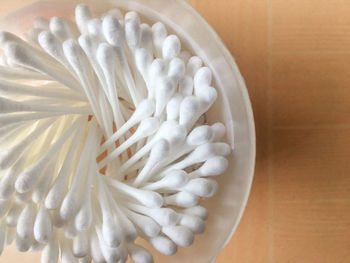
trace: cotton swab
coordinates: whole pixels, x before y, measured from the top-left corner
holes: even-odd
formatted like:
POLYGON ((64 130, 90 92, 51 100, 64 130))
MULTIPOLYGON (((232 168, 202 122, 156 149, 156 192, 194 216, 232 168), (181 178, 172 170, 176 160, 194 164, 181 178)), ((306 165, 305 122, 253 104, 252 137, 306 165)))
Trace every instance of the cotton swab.
POLYGON ((167 116, 167 120, 175 120, 178 118, 179 114, 180 105, 182 101, 183 97, 181 94, 177 93, 171 98, 167 104, 166 109, 167 116))
POLYGON ((49 28, 52 33, 62 42, 70 38, 74 38, 74 34, 67 21, 62 18, 58 17, 52 17, 50 20, 49 28))
POLYGON ((147 250, 142 247, 135 244, 129 243, 127 246, 128 251, 130 254, 131 259, 136 263, 153 263, 153 258, 151 254, 147 250))
POLYGON ((139 105, 133 114, 126 123, 122 126, 101 146, 101 149, 104 150, 108 148, 112 145, 131 128, 138 123, 144 119, 150 117, 153 113, 155 109, 155 105, 153 100, 143 100, 139 105))
POLYGON ((187 183, 189 175, 185 172, 182 170, 172 170, 165 176, 160 180, 152 183, 147 184, 142 188, 146 190, 150 190, 169 189, 175 189, 179 188, 183 186, 187 183))
POLYGON ((222 174, 225 172, 228 166, 228 162, 227 159, 221 156, 216 156, 211 158, 204 162, 204 164, 198 169, 188 174, 188 177, 192 179, 200 177, 215 176, 222 174))
POLYGON ((36 217, 34 227, 34 236, 36 240, 40 243, 44 243, 44 244, 48 243, 52 234, 52 224, 50 216, 47 209, 43 206, 41 205, 39 209, 39 211, 36 217))
POLYGON ((167 205, 173 205, 187 208, 192 207, 198 204, 199 200, 199 198, 198 196, 188 192, 184 191, 183 191, 178 192, 178 193, 164 197, 164 203, 167 205))
POLYGON ((171 255, 175 254, 177 251, 177 247, 175 243, 169 239, 163 236, 156 236, 158 237, 150 238, 149 241, 154 248, 159 252, 162 254, 170 256, 171 255))
POLYGON ((106 179, 111 186, 125 194, 135 199, 141 203, 148 207, 153 208, 161 207, 163 203, 163 199, 161 195, 155 192, 151 191, 138 189, 110 178, 106 178, 106 179))
POLYGON ((165 39, 167 36, 167 31, 165 27, 161 22, 157 22, 152 26, 153 38, 153 43, 155 50, 155 54, 158 58, 159 57, 162 55, 162 49, 163 43, 165 39))
POLYGON ((76 24, 77 24, 79 31, 80 29, 81 34, 88 33, 87 28, 88 21, 92 19, 92 16, 90 11, 87 5, 85 4, 80 4, 76 6, 75 13, 76 24))
POLYGON ((170 153, 170 145, 168 141, 164 139, 160 139, 153 147, 151 151, 150 155, 145 165, 141 171, 138 174, 133 184, 136 188, 137 187, 144 183, 149 178, 150 172, 154 166, 170 153))
POLYGON ((44 263, 55 263, 58 261, 59 255, 59 245, 58 238, 55 232, 52 233, 54 234, 52 234, 49 242, 45 247, 42 252, 41 258, 41 262, 44 263))
POLYGON ((73 246, 72 251, 74 256, 78 258, 82 258, 86 256, 88 254, 89 250, 88 236, 87 235, 85 232, 80 232, 73 240, 73 246))
POLYGON ((148 237, 153 237, 157 236, 160 232, 161 228, 152 218, 136 213, 132 211, 127 208, 122 209, 128 217, 138 228, 139 229, 148 237))
POLYGON ((162 228, 162 232, 166 235, 173 241, 178 245, 184 247, 186 247, 191 246, 194 240, 194 236, 190 229, 184 226, 168 226, 162 228))
POLYGON ((190 76, 190 77, 194 77, 197 72, 202 66, 203 62, 202 61, 199 57, 195 56, 192 56, 188 61, 187 65, 186 66, 186 74, 190 76))
POLYGON ((33 233, 34 222, 36 213, 36 207, 33 203, 29 203, 29 204, 25 206, 23 210, 19 216, 17 224, 17 235, 23 239, 27 239, 31 237, 32 237, 33 233))
POLYGON ((130 209, 148 216, 155 220, 159 225, 164 226, 175 225, 177 222, 179 218, 176 212, 173 210, 169 208, 150 208, 135 204, 129 203, 127 205, 130 209))

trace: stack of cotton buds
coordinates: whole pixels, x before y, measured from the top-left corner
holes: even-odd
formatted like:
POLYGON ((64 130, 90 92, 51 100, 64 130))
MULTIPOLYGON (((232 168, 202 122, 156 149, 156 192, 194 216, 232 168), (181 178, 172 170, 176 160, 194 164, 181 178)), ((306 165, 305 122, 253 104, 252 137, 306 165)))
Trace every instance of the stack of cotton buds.
POLYGON ((112 10, 98 18, 94 18, 86 5, 77 5, 75 15, 76 24, 55 16, 49 20, 37 18, 32 30, 22 38, 8 32, 0 32, 0 45, 3 50, 0 69, 0 169, 0 251, 14 240, 19 251, 42 250, 42 263, 55 263, 60 259, 62 263, 83 262, 125 262, 129 256, 136 263, 153 263, 152 253, 134 242, 140 238, 145 240, 161 253, 169 256, 177 252, 177 246, 188 247, 193 243, 195 234, 203 233, 208 213, 206 209, 198 204, 201 198, 212 197, 218 189, 216 181, 210 178, 222 174, 229 165, 225 157, 232 151, 227 143, 220 142, 226 129, 222 123, 207 125, 200 121, 216 99, 217 93, 211 85, 211 71, 203 65, 201 59, 181 49, 179 37, 168 34, 164 25, 158 21, 152 26, 142 23, 136 12, 129 12, 124 15, 118 10, 112 10))

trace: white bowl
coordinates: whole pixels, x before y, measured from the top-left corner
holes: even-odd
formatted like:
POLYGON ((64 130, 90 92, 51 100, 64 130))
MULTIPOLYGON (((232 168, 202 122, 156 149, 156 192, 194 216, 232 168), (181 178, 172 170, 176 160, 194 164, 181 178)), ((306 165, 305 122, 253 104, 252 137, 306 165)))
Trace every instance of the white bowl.
MULTIPOLYGON (((218 93, 218 99, 208 114, 208 119, 210 123, 221 121, 227 126, 227 140, 235 150, 229 157, 230 166, 226 173, 218 178, 220 189, 215 197, 201 203, 209 209, 210 216, 207 222, 207 228, 204 234, 197 236, 193 246, 180 249, 176 255, 168 257, 155 252, 155 262, 181 263, 205 263, 214 262, 216 258, 234 233, 240 221, 248 199, 254 171, 255 157, 255 135, 253 115, 245 83, 233 58, 219 37, 206 21, 184 0, 84 0, 96 14, 107 10, 111 7, 137 11, 148 21, 162 21, 170 31, 175 33, 181 38, 183 45, 202 58, 205 64, 211 68, 218 93)), ((81 1, 41 1, 34 4, 26 6, 4 18, 0 22, 0 27, 5 30, 21 34, 31 28, 33 19, 38 16, 49 18, 55 15, 73 18, 74 6, 81 1)))

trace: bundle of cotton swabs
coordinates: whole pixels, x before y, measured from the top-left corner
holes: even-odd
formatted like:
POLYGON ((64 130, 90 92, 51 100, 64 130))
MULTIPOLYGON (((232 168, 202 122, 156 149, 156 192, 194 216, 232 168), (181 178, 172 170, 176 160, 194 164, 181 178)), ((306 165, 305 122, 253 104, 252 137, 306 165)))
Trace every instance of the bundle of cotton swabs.
POLYGON ((208 125, 200 121, 216 99, 217 93, 211 85, 212 80, 211 71, 203 65, 200 58, 182 50, 179 37, 168 34, 164 24, 157 22, 151 26, 141 22, 136 12, 121 13, 117 8, 95 19, 85 4, 76 6, 74 22, 56 17, 49 19, 37 18, 31 31, 20 37, 8 32, 0 32, 1 61, 0 72, 0 218, 0 251, 14 241, 19 251, 42 250, 42 263, 55 263, 59 260, 64 263, 81 262, 125 262, 129 256, 136 263, 153 263, 152 253, 134 242, 143 238, 162 254, 169 255, 176 253, 177 246, 186 247, 193 243, 195 234, 203 233, 208 211, 198 204, 201 199, 213 196, 218 188, 216 181, 208 177, 220 175, 226 170, 228 163, 226 157, 230 152, 229 145, 219 141, 224 137, 225 127, 220 123, 208 125))

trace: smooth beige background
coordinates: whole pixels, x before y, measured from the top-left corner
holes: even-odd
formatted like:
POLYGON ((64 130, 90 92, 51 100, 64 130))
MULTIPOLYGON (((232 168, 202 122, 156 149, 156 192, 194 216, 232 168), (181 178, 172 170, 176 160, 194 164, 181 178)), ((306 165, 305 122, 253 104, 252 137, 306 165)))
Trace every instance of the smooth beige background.
MULTIPOLYGON (((206 18, 222 38, 235 58, 247 83, 255 114, 258 146, 256 173, 247 209, 235 235, 219 257, 216 263, 345 263, 350 262, 350 176, 350 14, 350 0, 188 0, 192 5, 206 18)), ((0 258, 0 263, 16 262, 27 263, 39 262, 38 255, 27 254, 23 256, 10 247, 0 258)), ((29 0, 0 1, 0 16, 7 14, 22 4, 34 2, 29 0)))

